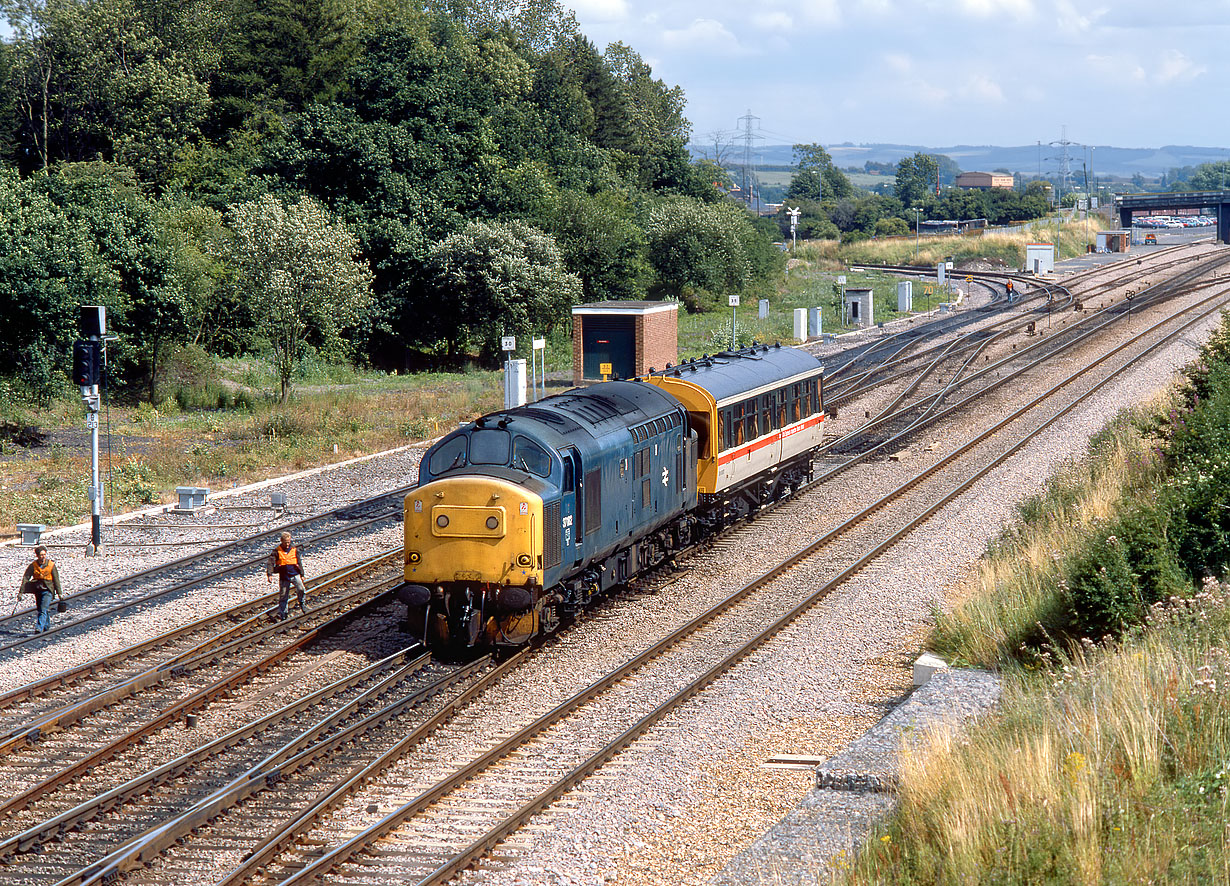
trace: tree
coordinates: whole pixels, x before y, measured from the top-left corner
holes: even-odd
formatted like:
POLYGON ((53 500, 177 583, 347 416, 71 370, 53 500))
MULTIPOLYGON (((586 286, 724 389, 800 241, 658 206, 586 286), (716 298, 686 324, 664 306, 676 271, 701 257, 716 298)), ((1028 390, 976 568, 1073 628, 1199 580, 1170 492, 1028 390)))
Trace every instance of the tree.
POLYGON ((795 173, 787 193, 787 199, 791 201, 808 200, 814 201, 829 200, 834 201, 851 197, 855 190, 846 175, 835 167, 830 156, 820 144, 798 144, 793 146, 795 173))
POLYGON ((742 291, 752 279, 752 266, 745 242, 751 227, 746 211, 728 201, 707 204, 689 197, 677 196, 658 201, 650 210, 646 226, 649 244, 649 257, 658 277, 657 289, 676 295, 684 295, 687 288, 698 288, 713 293, 742 291))
POLYGON ((206 80, 216 57, 194 48, 189 52, 178 52, 153 30, 137 0, 53 0, 42 4, 32 0, 0 0, 15 33, 13 82, 24 125, 18 155, 24 169, 47 168, 56 158, 70 161, 121 160, 155 181, 162 175, 178 147, 195 140, 210 100, 206 80))
POLYGON ((934 194, 939 172, 939 165, 935 157, 919 152, 910 157, 903 158, 899 163, 896 176, 895 195, 905 207, 913 207, 934 194))
POLYGON ((433 247, 428 263, 428 276, 434 297, 426 301, 424 322, 435 323, 441 337, 448 342, 449 355, 456 357, 465 346, 477 345, 485 359, 498 355, 501 334, 527 335, 549 331, 566 317, 569 308, 578 301, 582 291, 580 280, 565 269, 558 249, 551 236, 523 221, 503 222, 472 221, 433 247))
POLYGON ((263 112, 278 114, 300 111, 315 99, 328 100, 343 86, 343 74, 358 52, 357 20, 344 5, 328 0, 227 0, 230 15, 224 41, 227 64, 220 70, 212 93, 217 101, 212 127, 215 135, 223 135, 227 130, 248 125, 253 116, 263 112))
POLYGON ((282 402, 289 398, 291 375, 306 343, 314 339, 318 344, 336 346, 341 342, 343 331, 357 325, 371 301, 370 274, 366 263, 356 257, 359 243, 346 227, 335 222, 321 205, 307 196, 290 206, 270 195, 235 207, 227 218, 234 237, 224 248, 237 285, 250 306, 257 325, 272 346, 282 402))
POLYGON ((76 304, 106 304, 112 281, 88 232, 68 224, 51 199, 30 180, 22 181, 14 170, 0 170, 0 316, 6 321, 0 324, 0 372, 19 375, 26 390, 37 400, 46 401, 63 382, 69 349, 76 332, 76 304))

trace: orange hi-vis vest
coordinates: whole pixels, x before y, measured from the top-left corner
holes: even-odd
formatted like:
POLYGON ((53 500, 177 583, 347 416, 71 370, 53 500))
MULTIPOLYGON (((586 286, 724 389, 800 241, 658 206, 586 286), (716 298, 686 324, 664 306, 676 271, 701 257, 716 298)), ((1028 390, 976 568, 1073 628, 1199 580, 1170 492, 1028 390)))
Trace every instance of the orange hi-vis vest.
POLYGON ((40 565, 37 560, 33 564, 33 571, 32 575, 34 580, 52 583, 54 576, 53 572, 55 565, 49 558, 45 566, 40 565))
POLYGON ((279 568, 291 565, 299 566, 299 560, 297 547, 292 547, 289 551, 284 549, 280 544, 275 550, 276 558, 276 564, 279 568))

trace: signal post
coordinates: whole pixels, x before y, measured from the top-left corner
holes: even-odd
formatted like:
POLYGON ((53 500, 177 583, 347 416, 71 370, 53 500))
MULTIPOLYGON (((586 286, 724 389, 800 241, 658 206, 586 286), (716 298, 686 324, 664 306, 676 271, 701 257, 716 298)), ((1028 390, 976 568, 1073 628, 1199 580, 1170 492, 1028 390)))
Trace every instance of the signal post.
POLYGON ((75 341, 73 349, 73 381, 80 389, 83 402, 86 408, 86 428, 91 432, 92 475, 88 494, 91 504, 91 520, 92 526, 91 543, 87 546, 86 555, 98 555, 102 553, 101 532, 101 518, 103 506, 103 488, 100 482, 99 461, 99 440, 100 382, 104 360, 103 353, 106 310, 104 306, 81 306, 81 330, 85 338, 75 341))

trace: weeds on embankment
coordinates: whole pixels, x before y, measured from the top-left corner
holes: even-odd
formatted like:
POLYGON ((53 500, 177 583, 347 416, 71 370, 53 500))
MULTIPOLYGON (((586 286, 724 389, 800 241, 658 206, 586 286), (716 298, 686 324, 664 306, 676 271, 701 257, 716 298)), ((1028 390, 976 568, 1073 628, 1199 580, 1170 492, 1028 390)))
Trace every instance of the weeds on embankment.
POLYGON ((1225 582, 1230 543, 1230 321, 1225 318, 1169 403, 1114 427, 1094 441, 1089 459, 1073 466, 1021 509, 1019 522, 991 547, 974 594, 950 614, 939 615, 932 643, 950 657, 1003 670, 1005 690, 999 714, 970 729, 964 738, 941 735, 903 759, 900 807, 840 876, 847 883, 1201 883, 1230 881, 1230 590, 1225 582))

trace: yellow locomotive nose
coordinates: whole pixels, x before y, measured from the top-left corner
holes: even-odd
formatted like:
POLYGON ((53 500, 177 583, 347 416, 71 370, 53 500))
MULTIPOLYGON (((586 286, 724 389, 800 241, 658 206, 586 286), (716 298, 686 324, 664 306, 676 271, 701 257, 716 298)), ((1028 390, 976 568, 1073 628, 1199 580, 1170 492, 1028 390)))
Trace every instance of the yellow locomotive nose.
POLYGON ((405 500, 405 581, 425 585, 465 582, 505 585, 543 584, 542 570, 535 565, 542 563, 543 505, 541 497, 518 485, 495 477, 473 475, 439 479, 409 493, 405 500))

